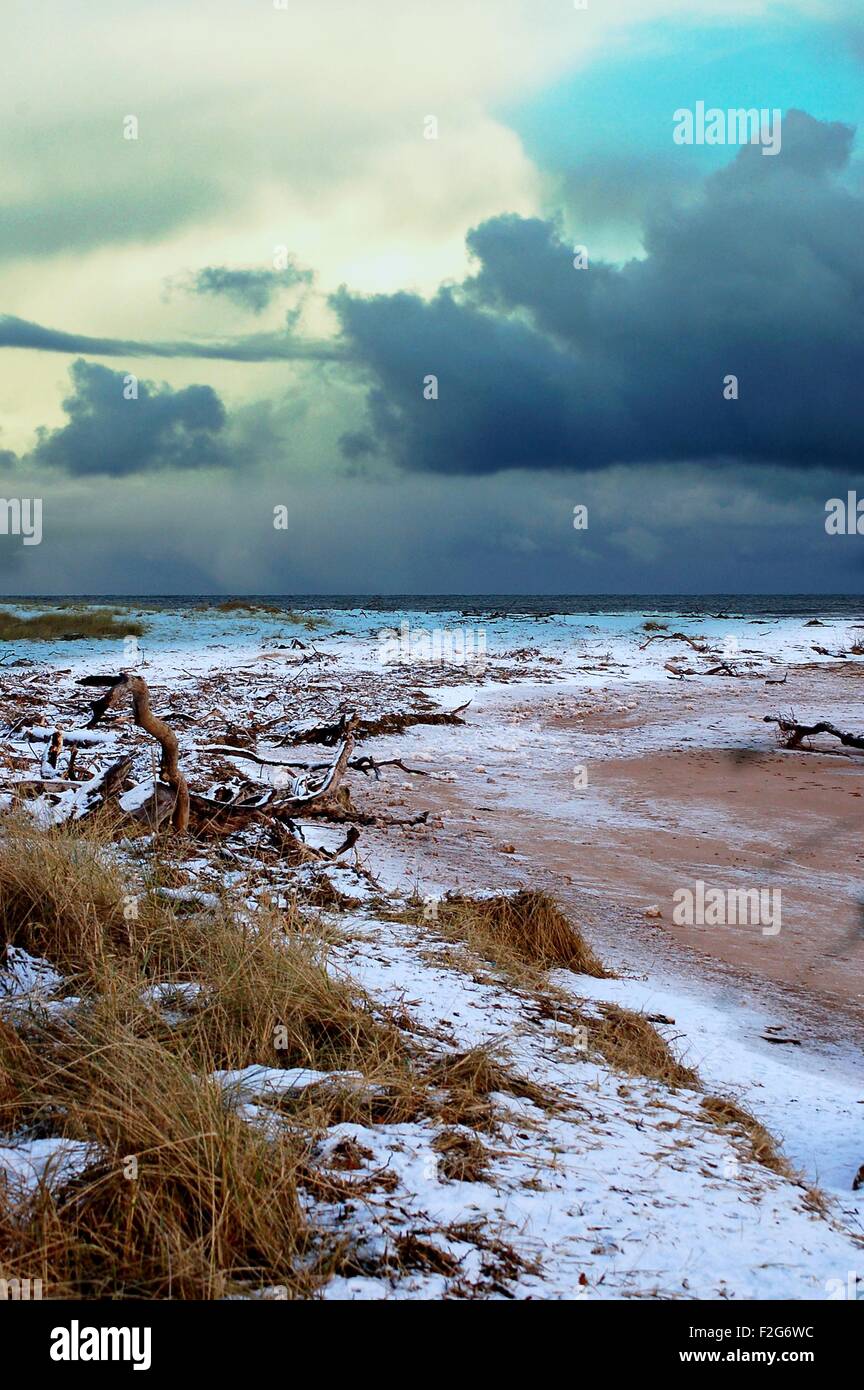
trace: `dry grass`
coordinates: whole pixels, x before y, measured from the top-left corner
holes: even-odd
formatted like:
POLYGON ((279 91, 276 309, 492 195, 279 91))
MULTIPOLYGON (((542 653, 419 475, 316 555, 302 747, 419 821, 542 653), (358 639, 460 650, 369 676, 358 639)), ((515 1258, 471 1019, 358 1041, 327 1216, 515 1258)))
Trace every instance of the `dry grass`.
POLYGON ((697 1071, 679 1061, 653 1025, 644 1015, 612 1003, 600 1004, 600 1019, 586 1018, 583 1023, 588 1028, 589 1045, 595 1048, 615 1070, 661 1082, 672 1088, 685 1087, 701 1089, 697 1071))
POLYGON ((109 958, 129 951, 131 926, 127 901, 137 901, 106 854, 104 839, 97 830, 77 831, 73 829, 41 830, 26 820, 4 819, 0 847, 0 950, 7 945, 17 945, 37 956, 45 957, 66 974, 102 975, 109 958))
POLYGON ((72 640, 99 638, 113 638, 119 640, 128 635, 141 635, 147 630, 144 624, 126 619, 121 622, 116 621, 116 610, 89 611, 85 610, 67 610, 54 613, 43 613, 30 617, 24 617, 2 610, 0 614, 0 641, 29 641, 72 640))
POLYGON ((0 843, 0 949, 10 941, 59 965, 84 1001, 64 1016, 31 1014, 18 1029, 0 1025, 0 1132, 72 1138, 93 1145, 97 1163, 59 1191, 43 1184, 28 1204, 6 1202, 0 1214, 1 1276, 39 1275, 56 1296, 212 1298, 278 1284, 292 1295, 308 1295, 333 1252, 331 1240, 321 1241, 302 1215, 296 1189, 310 1178, 313 1141, 348 1104, 390 1117, 402 1112, 417 1089, 401 1033, 374 1012, 359 988, 328 973, 325 944, 297 913, 260 910, 251 923, 228 910, 180 912, 186 905, 131 891, 95 833, 46 832, 9 820, 0 843), (360 1085, 323 1087, 300 1103, 272 1109, 268 1131, 248 1121, 209 1076, 216 1069, 239 1069, 253 1063, 362 1073, 360 1085), (150 985, 173 986, 173 997, 153 1001, 150 985))
POLYGON ((239 612, 263 612, 271 614, 280 614, 280 609, 275 605, 258 602, 239 600, 226 600, 216 605, 216 611, 224 613, 239 612))
POLYGON ((431 1147, 439 1154, 438 1171, 441 1178, 448 1181, 471 1182, 485 1181, 488 1176, 488 1155, 485 1146, 474 1134, 459 1129, 445 1129, 438 1134, 431 1147))
POLYGON ((479 1045, 465 1051, 452 1053, 437 1058, 425 1067, 423 1073, 424 1081, 443 1094, 439 1100, 427 1100, 427 1110, 446 1126, 458 1126, 491 1133, 497 1128, 501 1117, 491 1098, 494 1094, 505 1094, 528 1100, 541 1109, 550 1113, 558 1107, 555 1096, 512 1070, 501 1053, 488 1046, 479 1045))
POLYGON ((555 1097, 539 1086, 514 1072, 500 1053, 487 1046, 479 1045, 465 1051, 448 1054, 435 1060, 425 1071, 426 1078, 432 1085, 446 1089, 449 1094, 446 1110, 446 1122, 450 1124, 469 1124, 476 1128, 487 1128, 472 1118, 476 1110, 482 1115, 490 1108, 487 1098, 494 1093, 502 1093, 528 1100, 541 1109, 551 1113, 558 1107, 555 1097))
MULTIPOLYGON (((50 961, 67 976, 76 991, 95 989, 111 996, 128 1011, 147 984, 192 981, 201 985, 197 1002, 173 1029, 176 1044, 212 1067, 242 1067, 255 1062, 285 1067, 310 1065, 325 1070, 365 1064, 378 1071, 383 1058, 393 1057, 395 1032, 377 1022, 361 993, 327 973, 326 953, 314 923, 305 922, 298 912, 258 911, 253 924, 234 916, 227 905, 214 913, 159 897, 126 880, 97 829, 43 831, 25 822, 9 820, 0 839, 0 949, 13 944, 50 961)), ((139 1015, 147 1010, 139 1000, 139 1015)))
POLYGON ((233 599, 224 601, 216 605, 216 611, 223 613, 264 613, 278 618, 282 621, 301 627, 310 632, 328 625, 326 619, 299 610, 283 610, 277 605, 257 601, 233 599))
POLYGON ((543 891, 523 890, 513 894, 484 898, 448 894, 437 906, 436 925, 446 932, 466 941, 472 950, 499 967, 514 973, 562 968, 599 978, 606 978, 610 975, 581 934, 567 919, 550 896, 543 891))
POLYGON ((0 1222, 4 1275, 36 1270, 54 1293, 77 1297, 217 1298, 231 1291, 283 1284, 292 1296, 307 1296, 333 1251, 310 1230, 297 1201, 297 1186, 316 1186, 310 1155, 315 1139, 339 1118, 339 1089, 271 1111, 276 1126, 267 1132, 246 1120, 209 1076, 215 1069, 268 1061, 271 1065, 354 1066, 371 1080, 378 1105, 386 1100, 374 1090, 375 1075, 402 1066, 406 1089, 408 1074, 391 1035, 339 981, 330 988, 319 964, 297 958, 304 948, 288 945, 284 969, 255 968, 215 950, 204 987, 209 1002, 170 1024, 161 1011, 140 998, 144 978, 118 972, 108 991, 95 994, 66 1021, 32 1022, 24 1038, 10 1029, 0 1029, 0 1132, 25 1127, 31 1137, 53 1134, 96 1145, 99 1163, 58 1193, 43 1187, 31 1205, 0 1222), (271 1022, 280 1012, 286 1020, 287 1049, 274 1051, 271 1022), (137 1162, 137 1176, 127 1176, 129 1158, 137 1162), (263 996, 252 1001, 250 987, 263 996))
POLYGON ((23 1112, 22 1084, 33 1065, 30 1050, 15 1028, 0 1018, 0 1132, 13 1131, 21 1124, 23 1112))
MULTIPOLYGON (((443 1179, 482 1182, 490 1154, 474 1131, 494 1131, 499 1118, 491 1097, 504 1093, 555 1111, 557 1096, 515 1073, 504 1054, 484 1045, 421 1062, 403 1028, 374 1008, 358 986, 328 970, 327 932, 295 904, 287 910, 262 905, 253 916, 224 902, 214 911, 156 896, 151 883, 178 878, 176 867, 157 858, 150 868, 151 884, 130 884, 105 841, 107 828, 43 830, 7 817, 0 840, 0 955, 9 943, 50 959, 84 1001, 69 1013, 26 1016, 16 1028, 0 1020, 0 1133, 66 1137, 93 1145, 95 1163, 61 1189, 43 1182, 31 1199, 0 1200, 0 1277, 40 1277, 55 1297, 215 1298, 282 1285, 289 1296, 309 1297, 333 1269, 351 1266, 345 1243, 314 1229, 297 1192, 334 1204, 394 1186, 388 1169, 350 1175, 363 1158, 355 1152, 329 1172, 315 1158, 317 1140, 335 1123, 375 1124, 434 1118, 442 1127, 434 1145, 443 1179), (310 1068, 337 1075, 300 1093, 262 1101, 267 1130, 243 1117, 234 1098, 212 1082, 211 1072, 255 1065, 310 1068), (167 986, 172 996, 153 1001, 153 985, 167 986)), ((546 894, 524 892, 492 899, 449 898, 439 905, 439 927, 517 974, 561 965, 603 977, 602 964, 546 894)), ((606 1003, 593 1018, 563 999, 554 1009, 588 1030, 589 1046, 614 1069, 674 1086, 700 1086, 644 1016, 606 1003)), ((734 1103, 709 1097, 702 1104, 710 1121, 746 1136, 755 1158, 777 1173, 790 1174, 766 1130, 734 1103)), ((427 1260, 425 1245, 397 1252, 402 1263, 427 1260)))
POLYGON ((241 925, 227 914, 209 920, 203 930, 196 930, 192 948, 182 961, 182 973, 203 985, 198 1005, 180 1031, 193 1054, 222 1066, 241 1067, 260 1061, 278 1067, 310 1066, 320 1070, 356 1069, 377 1073, 394 1060, 400 1047, 395 1031, 374 1017, 368 1001, 354 985, 337 979, 327 970, 326 953, 311 935, 289 936, 280 913, 257 913, 254 925, 241 925))
POLYGON ((753 1159, 776 1174, 793 1179, 794 1174, 788 1162, 779 1152, 773 1136, 755 1117, 732 1100, 710 1095, 701 1101, 701 1109, 718 1128, 731 1130, 747 1140, 753 1159))
POLYGON ((233 1290, 279 1284, 296 1293, 308 1290, 310 1279, 297 1273, 299 1254, 308 1248, 310 1238, 297 1201, 296 1172, 301 1152, 291 1136, 268 1137, 227 1107, 219 1089, 187 1067, 184 1059, 154 1038, 140 1037, 110 1006, 79 1012, 73 1025, 43 1040, 40 1072, 27 1078, 22 1101, 34 1116, 50 1111, 65 1134, 97 1145, 98 1163, 57 1192, 42 1184, 28 1206, 7 1219, 2 1241, 4 1271, 32 1275, 36 1270, 55 1296, 87 1297, 214 1298, 233 1290))

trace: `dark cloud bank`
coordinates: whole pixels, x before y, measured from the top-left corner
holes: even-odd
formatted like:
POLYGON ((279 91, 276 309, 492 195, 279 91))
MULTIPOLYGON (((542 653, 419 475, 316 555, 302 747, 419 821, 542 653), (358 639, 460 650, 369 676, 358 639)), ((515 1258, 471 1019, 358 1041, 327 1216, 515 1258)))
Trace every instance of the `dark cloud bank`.
POLYGON ((30 461, 75 475, 108 473, 119 476, 160 468, 181 469, 226 466, 231 461, 222 439, 227 415, 218 394, 208 385, 192 385, 177 391, 142 381, 136 383, 137 397, 128 398, 129 376, 79 358, 70 369, 73 391, 62 403, 69 422, 55 431, 42 430, 30 461))
POLYGON ((431 302, 409 293, 360 297, 343 289, 333 300, 347 337, 373 377, 367 404, 372 431, 405 468, 446 473, 489 473, 508 468, 596 469, 612 463, 728 459, 801 466, 850 465, 861 458, 860 394, 864 371, 864 203, 842 184, 854 132, 844 125, 823 123, 794 110, 784 120, 782 153, 766 160, 758 147, 745 146, 705 184, 700 199, 656 218, 644 230, 645 257, 618 268, 598 263, 576 271, 571 250, 551 223, 507 214, 484 223, 468 236, 480 269, 460 287, 443 288, 431 302), (430 373, 439 378, 439 400, 424 400, 421 382, 430 373), (739 400, 724 400, 723 383, 729 373, 739 377, 739 400))

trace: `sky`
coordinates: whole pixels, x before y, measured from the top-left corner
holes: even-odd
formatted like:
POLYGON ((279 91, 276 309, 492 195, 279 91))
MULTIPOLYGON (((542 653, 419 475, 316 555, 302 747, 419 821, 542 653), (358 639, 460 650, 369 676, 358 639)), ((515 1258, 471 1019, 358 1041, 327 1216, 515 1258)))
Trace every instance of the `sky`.
POLYGON ((864 14, 855 0, 366 0, 3 0, 0 32, 0 533, 0 590, 8 594, 737 593, 864 592, 864 535, 826 533, 826 503, 863 487, 864 355, 864 14), (742 142, 726 111, 764 108, 780 148, 742 142), (680 144, 681 112, 722 110, 722 140, 680 144), (41 541, 25 544, 4 504, 11 499, 41 499, 41 541))

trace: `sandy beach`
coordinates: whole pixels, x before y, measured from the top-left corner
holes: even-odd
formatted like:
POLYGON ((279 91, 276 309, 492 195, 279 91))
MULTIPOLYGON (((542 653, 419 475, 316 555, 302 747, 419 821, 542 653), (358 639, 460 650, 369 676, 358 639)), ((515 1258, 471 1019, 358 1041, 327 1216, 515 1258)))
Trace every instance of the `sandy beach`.
MULTIPOLYGON (((500 873, 548 883, 571 901, 601 898, 611 919, 628 909, 640 914, 657 906, 661 915, 645 919, 645 929, 658 926, 671 945, 682 947, 787 987, 835 1022, 838 1010, 851 1024, 864 1022, 864 943, 861 936, 861 760, 823 739, 808 753, 784 750, 762 716, 779 705, 762 684, 722 681, 697 690, 676 681, 664 686, 627 685, 625 712, 614 689, 602 688, 588 698, 509 689, 507 699, 479 694, 468 717, 468 732, 457 730, 437 739, 437 750, 456 780, 423 787, 419 800, 471 827, 474 850, 461 840, 449 846, 448 861, 462 879, 481 840, 500 873), (673 922, 673 890, 698 880, 727 887, 771 884, 782 892, 782 929, 774 936, 744 925, 690 927, 673 922), (573 790, 573 768, 586 766, 587 787, 573 790), (512 728, 518 728, 521 752, 513 751, 512 728), (510 842, 516 853, 504 857, 499 847, 510 842)), ((860 727, 864 714, 859 675, 852 668, 804 668, 790 672, 784 692, 784 708, 842 710, 850 727, 860 727)))
MULTIPOLYGON (((146 629, 133 653, 158 715, 175 729, 193 808, 239 806, 237 825, 179 840, 169 893, 207 909, 232 894, 255 912, 298 900, 319 904, 331 963, 414 1036, 454 1057, 473 1047, 503 1047, 522 1071, 555 1087, 557 1121, 511 1108, 494 1180, 430 1180, 428 1124, 335 1125, 319 1153, 346 1136, 398 1173, 399 1199, 348 1206, 356 1239, 378 1252, 420 1230, 452 1252, 454 1226, 479 1209, 525 1265, 505 1282, 515 1296, 830 1297, 840 1270, 854 1267, 864 1195, 851 1184, 864 1155, 860 1050, 864 1037, 864 943, 861 936, 860 753, 825 734, 789 749, 765 715, 864 729, 856 624, 826 619, 814 636, 806 618, 744 619, 627 614, 487 619, 481 663, 474 622, 472 660, 382 659, 382 626, 421 634, 460 625, 460 615, 321 612, 305 628, 294 614, 166 607, 137 613, 146 629), (556 968, 544 984, 510 980, 439 928, 449 898, 521 894, 549 893, 606 967, 599 978, 556 968), (612 1069, 575 1051, 567 999, 598 1021, 610 1007, 636 1011, 699 1081, 697 1096, 612 1069), (739 1142, 705 1131, 698 1096, 708 1090, 742 1105, 774 1138, 792 1177, 744 1159, 739 1142), (706 891, 765 890, 783 907, 770 922, 679 923, 675 896, 701 882, 706 891), (253 808, 329 777, 338 766, 343 785, 328 810, 296 812, 275 838, 253 808), (669 1206, 702 1251, 684 1268, 657 1217, 669 1206), (587 1251, 577 1214, 588 1200, 607 1238, 587 1251), (687 1132, 661 1169, 654 1148, 669 1125, 687 1132), (609 1192, 608 1172, 629 1173, 623 1206, 609 1192), (751 1210, 734 1250, 727 1237, 744 1201, 751 1210), (578 1126, 587 1083, 595 1096, 588 1132, 578 1126)), ((23 805, 45 828, 88 814, 105 768, 127 751, 116 809, 132 818, 154 800, 152 742, 122 708, 87 734, 85 677, 112 669, 111 645, 93 642, 20 645, 0 677, 5 740, 4 809, 23 805), (56 728, 66 735, 56 786, 44 753, 56 728), (80 784, 61 775, 77 739, 83 768, 80 784)), ((383 1268, 330 1280, 323 1297, 465 1296, 449 1274, 383 1268)), ((303 1080, 261 1065, 223 1073, 247 1105, 303 1080)), ((45 990, 47 963, 16 957, 5 991, 17 1004, 45 990)), ((0 1159, 22 1182, 42 1161, 32 1143, 8 1141, 0 1159)), ((146 868, 157 841, 139 833, 118 850, 135 874, 146 868)), ((51 976, 52 1008, 67 1009, 62 982, 51 976)))

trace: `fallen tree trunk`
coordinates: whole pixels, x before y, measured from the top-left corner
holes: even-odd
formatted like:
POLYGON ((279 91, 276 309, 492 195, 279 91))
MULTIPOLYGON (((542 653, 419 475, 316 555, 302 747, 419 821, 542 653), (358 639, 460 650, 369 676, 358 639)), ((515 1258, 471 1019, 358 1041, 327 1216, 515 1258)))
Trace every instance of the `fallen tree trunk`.
POLYGON ((104 695, 92 703, 93 712, 87 727, 92 729, 109 709, 118 707, 127 693, 131 693, 134 721, 157 741, 161 746, 160 777, 175 793, 171 824, 179 834, 186 833, 189 823, 189 793, 186 779, 179 766, 179 746, 176 736, 166 723, 153 713, 150 702, 150 691, 144 678, 123 673, 117 676, 85 677, 77 683, 83 685, 109 687, 104 695))
POLYGON ((825 733, 835 737, 845 746, 864 750, 864 736, 842 731, 829 721, 821 721, 811 725, 802 724, 795 721, 775 716, 764 716, 764 722, 777 724, 782 732, 786 735, 785 747, 792 749, 800 747, 803 738, 825 733))

